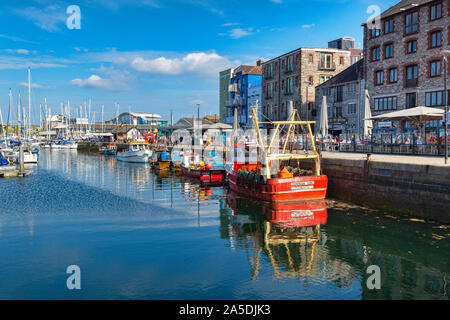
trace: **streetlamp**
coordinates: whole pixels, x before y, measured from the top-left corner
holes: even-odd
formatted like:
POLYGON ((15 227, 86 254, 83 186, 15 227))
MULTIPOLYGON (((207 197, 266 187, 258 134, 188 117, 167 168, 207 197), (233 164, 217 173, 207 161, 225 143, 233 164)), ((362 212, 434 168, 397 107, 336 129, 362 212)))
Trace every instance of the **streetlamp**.
POLYGON ((448 102, 447 81, 447 57, 450 53, 450 49, 445 49, 447 50, 442 50, 441 53, 443 55, 444 65, 444 93, 445 109, 444 113, 445 131, 444 135, 445 139, 445 149, 444 153, 445 157, 445 164, 449 163, 448 162, 448 102))
POLYGON ((200 121, 200 105, 198 102, 197 107, 198 110, 197 111, 197 120, 200 121))

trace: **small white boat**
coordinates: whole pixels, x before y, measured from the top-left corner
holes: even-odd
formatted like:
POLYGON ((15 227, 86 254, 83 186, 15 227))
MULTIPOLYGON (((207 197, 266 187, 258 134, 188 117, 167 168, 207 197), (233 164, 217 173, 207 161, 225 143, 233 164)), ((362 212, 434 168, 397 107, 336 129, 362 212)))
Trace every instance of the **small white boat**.
MULTIPOLYGON (((24 163, 27 164, 34 164, 38 163, 38 155, 30 150, 29 149, 25 149, 24 152, 24 163)), ((18 163, 20 162, 20 158, 19 151, 15 151, 13 155, 14 160, 15 158, 16 163, 18 163)))
POLYGON ((78 143, 74 142, 63 142, 65 141, 57 143, 52 143, 51 145, 51 149, 71 150, 75 150, 78 149, 78 143))
POLYGON ((131 144, 126 152, 118 152, 117 154, 117 158, 119 161, 137 163, 148 163, 149 161, 149 157, 151 156, 151 152, 148 147, 148 146, 141 144, 131 144))

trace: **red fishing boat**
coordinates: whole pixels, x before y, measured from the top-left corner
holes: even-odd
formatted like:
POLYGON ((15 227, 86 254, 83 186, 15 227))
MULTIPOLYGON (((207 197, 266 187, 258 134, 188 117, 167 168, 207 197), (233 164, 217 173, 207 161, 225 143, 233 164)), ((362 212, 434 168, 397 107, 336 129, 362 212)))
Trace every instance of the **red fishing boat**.
POLYGON ((288 229, 305 227, 321 225, 325 225, 327 221, 327 206, 325 200, 320 200, 302 201, 295 203, 279 203, 268 205, 263 202, 252 200, 249 201, 239 197, 234 197, 228 196, 228 202, 233 211, 233 215, 245 214, 247 213, 256 212, 264 217, 264 220, 282 229, 288 229))
POLYGON ((191 168, 182 166, 182 171, 184 175, 190 178, 198 179, 202 182, 213 183, 219 183, 224 181, 225 174, 225 170, 215 170, 203 168, 191 168))
POLYGON ((295 121, 296 110, 289 121, 274 121, 275 128, 268 144, 264 142, 259 129, 258 118, 254 109, 253 121, 254 127, 258 135, 258 146, 260 154, 263 154, 263 160, 258 162, 249 163, 248 161, 242 162, 236 161, 231 165, 227 165, 228 177, 230 189, 236 193, 262 200, 272 202, 286 202, 304 200, 324 199, 326 195, 328 181, 327 176, 322 174, 320 163, 320 157, 315 145, 311 127, 314 121, 295 121), (292 151, 288 154, 287 148, 289 137, 298 125, 307 127, 311 143, 312 150, 307 151, 301 150, 296 152, 292 151), (276 136, 282 130, 281 126, 288 126, 289 126, 286 139, 281 153, 270 153, 276 136), (308 166, 303 167, 303 160, 312 160, 313 163, 312 170, 307 170, 308 166))
POLYGON ((263 211, 268 221, 284 228, 291 228, 313 226, 326 224, 327 220, 327 209, 325 200, 314 200, 312 201, 308 201, 292 204, 279 204, 269 207, 264 207, 263 211))
POLYGON ((199 155, 195 154, 183 154, 183 161, 181 167, 183 174, 187 177, 198 180, 203 183, 223 183, 226 173, 223 164, 221 165, 216 163, 212 164, 206 164, 202 161, 199 161, 199 155))

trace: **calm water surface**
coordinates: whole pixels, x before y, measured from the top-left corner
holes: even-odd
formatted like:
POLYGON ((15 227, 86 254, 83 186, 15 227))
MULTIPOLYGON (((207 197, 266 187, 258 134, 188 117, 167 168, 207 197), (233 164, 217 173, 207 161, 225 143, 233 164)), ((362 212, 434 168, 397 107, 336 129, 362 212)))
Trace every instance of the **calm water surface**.
POLYGON ((25 179, 0 179, 0 299, 449 299, 448 285, 450 266, 450 227, 438 224, 428 224, 334 201, 273 210, 255 202, 230 196, 224 187, 202 187, 175 174, 155 174, 147 165, 119 163, 112 157, 58 150, 42 152, 34 175, 25 179), (75 264, 81 267, 82 290, 71 291, 66 288, 66 267, 75 264), (382 282, 380 290, 367 290, 367 267, 374 264, 381 266, 382 282))

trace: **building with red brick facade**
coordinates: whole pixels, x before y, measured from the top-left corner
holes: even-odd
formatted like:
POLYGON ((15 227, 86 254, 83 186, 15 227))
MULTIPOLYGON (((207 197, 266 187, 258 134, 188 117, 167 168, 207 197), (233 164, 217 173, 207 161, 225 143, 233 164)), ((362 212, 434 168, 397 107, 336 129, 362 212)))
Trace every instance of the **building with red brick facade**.
POLYGON ((350 50, 337 49, 333 48, 300 48, 270 60, 263 63, 262 68, 263 77, 262 84, 262 118, 271 121, 282 120, 286 120, 295 108, 300 116, 302 120, 312 120, 315 116, 315 87, 320 84, 330 79, 335 75, 348 68, 351 64, 351 54, 350 50))
MULTIPOLYGON (((371 98, 372 115, 419 106, 444 107, 444 67, 442 50, 450 46, 450 0, 405 0, 398 3, 381 14, 380 19, 376 19, 379 23, 370 21, 362 25, 364 29, 364 62, 365 82, 371 98)), ((383 124, 384 128, 377 128, 377 123, 374 123, 374 132, 381 132, 398 133, 400 128, 407 131, 415 129, 408 123, 391 123, 390 127, 383 124)), ((438 130, 443 126, 440 121, 428 122, 429 131, 438 130)))

